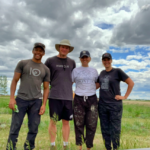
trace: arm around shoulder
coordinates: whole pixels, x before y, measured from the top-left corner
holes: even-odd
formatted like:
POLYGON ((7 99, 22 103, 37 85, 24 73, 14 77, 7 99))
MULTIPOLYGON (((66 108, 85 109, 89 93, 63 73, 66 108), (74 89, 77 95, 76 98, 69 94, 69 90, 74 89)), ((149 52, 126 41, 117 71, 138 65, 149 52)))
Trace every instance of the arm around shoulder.
POLYGON ((96 89, 99 89, 100 88, 100 84, 99 83, 95 83, 96 85, 96 89))

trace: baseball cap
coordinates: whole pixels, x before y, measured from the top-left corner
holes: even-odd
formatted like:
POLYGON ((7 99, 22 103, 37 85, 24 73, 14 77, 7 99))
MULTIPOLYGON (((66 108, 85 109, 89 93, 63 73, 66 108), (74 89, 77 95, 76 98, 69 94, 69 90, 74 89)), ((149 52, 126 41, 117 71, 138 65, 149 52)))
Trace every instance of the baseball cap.
POLYGON ((112 57, 110 53, 104 53, 102 56, 102 61, 105 57, 106 58, 112 59, 112 57))
POLYGON ((41 47, 44 51, 45 53, 45 45, 41 43, 35 43, 34 46, 34 48, 39 47, 41 47))
POLYGON ((83 50, 85 51, 81 51, 80 53, 80 57, 78 58, 82 58, 84 56, 90 57, 90 55, 89 51, 83 50))

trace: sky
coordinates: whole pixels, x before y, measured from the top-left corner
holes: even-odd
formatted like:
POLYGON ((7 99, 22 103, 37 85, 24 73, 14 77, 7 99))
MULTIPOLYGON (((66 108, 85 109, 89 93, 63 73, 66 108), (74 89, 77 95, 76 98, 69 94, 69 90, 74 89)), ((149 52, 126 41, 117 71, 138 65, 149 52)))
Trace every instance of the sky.
MULTIPOLYGON (((150 0, 81 0, 31 0, 0 0, 0 76, 4 75, 8 77, 8 94, 9 92, 10 84, 12 79, 15 67, 20 60, 32 58, 32 49, 35 42, 43 42, 46 46, 46 53, 42 60, 43 64, 47 58, 57 55, 58 53, 55 49, 55 44, 60 42, 62 39, 66 39, 70 40, 71 45, 75 47, 72 53, 67 56, 74 59, 78 67, 80 66, 79 55, 80 51, 84 50, 88 50, 91 54, 92 59, 89 65, 97 69, 99 74, 104 68, 101 61, 101 57, 103 53, 107 52, 111 53, 113 60, 112 64, 114 68, 118 67, 128 74, 135 84, 132 92, 128 98, 131 99, 150 99, 150 54, 150 23, 149 19, 150 13, 150 0)), ((121 82, 121 90, 123 96, 127 89, 126 83, 121 82)))

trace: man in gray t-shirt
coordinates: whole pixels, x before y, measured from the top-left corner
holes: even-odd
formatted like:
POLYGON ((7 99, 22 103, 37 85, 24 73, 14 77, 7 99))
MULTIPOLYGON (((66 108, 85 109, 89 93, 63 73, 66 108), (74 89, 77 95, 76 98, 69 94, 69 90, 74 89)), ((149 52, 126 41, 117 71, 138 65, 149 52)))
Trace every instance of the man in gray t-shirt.
POLYGON ((50 119, 51 117, 49 128, 50 140, 52 148, 55 148, 56 129, 56 125, 55 122, 61 120, 62 118, 62 124, 63 124, 62 128, 64 144, 64 149, 68 145, 68 141, 70 129, 69 124, 69 120, 72 120, 73 116, 72 103, 73 96, 72 89, 72 82, 71 75, 72 71, 76 66, 74 60, 71 59, 66 55, 73 50, 73 48, 68 40, 63 40, 59 43, 61 44, 56 44, 55 46, 56 50, 60 53, 58 55, 47 59, 45 63, 45 64, 50 70, 50 81, 51 89, 49 95, 49 97, 50 119))
POLYGON ((12 149, 16 150, 16 144, 20 128, 22 124, 25 114, 29 115, 28 116, 28 125, 29 131, 24 146, 24 150, 28 150, 30 146, 30 150, 34 149, 35 147, 35 139, 38 132, 38 126, 40 122, 40 116, 44 114, 49 91, 50 74, 49 70, 41 61, 42 58, 45 53, 45 45, 41 43, 35 43, 32 51, 33 55, 32 59, 25 60, 21 60, 17 65, 11 85, 9 108, 13 110, 11 126, 8 141, 6 150, 7 149, 12 150, 12 149), (15 92, 17 84, 19 80, 20 78, 20 85, 16 99, 15 98, 15 92), (41 89, 41 85, 43 83, 44 90, 43 99, 42 96, 41 89), (42 98, 43 100, 43 105, 42 102, 42 98), (29 147, 28 145, 27 143, 29 143, 29 147))

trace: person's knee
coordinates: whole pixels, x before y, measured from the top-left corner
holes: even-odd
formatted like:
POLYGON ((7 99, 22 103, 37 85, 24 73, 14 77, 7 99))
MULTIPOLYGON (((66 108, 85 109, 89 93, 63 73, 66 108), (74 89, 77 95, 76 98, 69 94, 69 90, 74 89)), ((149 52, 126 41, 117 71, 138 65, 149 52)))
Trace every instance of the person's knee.
POLYGON ((52 118, 50 121, 49 127, 51 127, 55 128, 56 127, 56 123, 52 118))
POLYGON ((15 122, 14 119, 11 124, 11 126, 10 133, 13 134, 17 132, 19 129, 20 131, 20 128, 22 124, 22 119, 18 119, 16 116, 15 120, 16 118, 15 122))
POLYGON ((65 120, 62 120, 63 127, 64 126, 68 126, 69 128, 69 121, 65 120))

